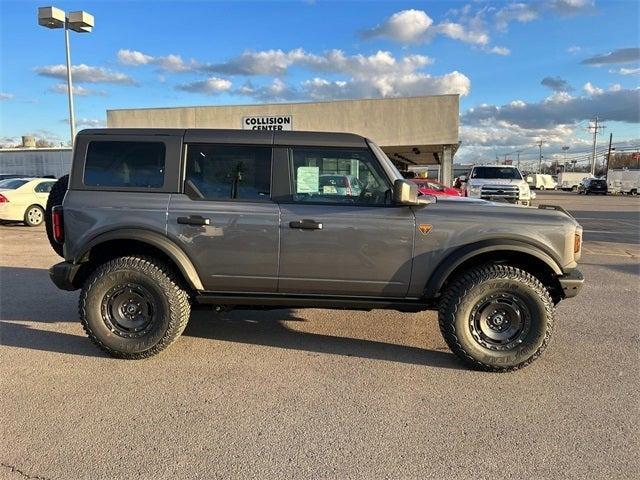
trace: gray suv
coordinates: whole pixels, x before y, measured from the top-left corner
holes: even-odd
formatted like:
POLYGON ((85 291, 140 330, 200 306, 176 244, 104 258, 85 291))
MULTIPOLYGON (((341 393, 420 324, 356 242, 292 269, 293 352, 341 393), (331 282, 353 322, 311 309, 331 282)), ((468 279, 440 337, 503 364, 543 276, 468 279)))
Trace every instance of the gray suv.
POLYGON ((556 303, 579 292, 584 280, 576 267, 581 254, 582 227, 560 207, 525 208, 472 199, 420 196, 414 183, 406 181, 375 142, 354 134, 186 129, 101 129, 81 131, 76 138, 71 175, 54 186, 47 210, 47 230, 55 250, 66 259, 50 268, 51 280, 62 290, 81 289, 79 310, 82 324, 91 340, 114 357, 137 359, 155 355, 175 341, 185 328, 192 308, 204 306, 218 310, 232 307, 262 309, 310 307, 340 309, 394 309, 407 312, 437 310, 441 332, 453 352, 470 365, 483 370, 510 371, 531 363, 545 349, 551 334, 556 303), (359 188, 344 188, 326 178, 347 178, 359 188))

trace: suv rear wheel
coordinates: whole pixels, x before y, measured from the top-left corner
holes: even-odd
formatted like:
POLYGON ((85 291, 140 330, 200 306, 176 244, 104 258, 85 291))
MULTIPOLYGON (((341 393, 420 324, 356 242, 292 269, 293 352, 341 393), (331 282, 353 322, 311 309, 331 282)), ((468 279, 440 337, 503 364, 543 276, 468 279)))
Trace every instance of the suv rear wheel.
POLYGON ((526 366, 537 358, 546 348, 551 335, 555 311, 554 304, 548 291, 538 279, 529 273, 516 267, 495 264, 478 267, 462 274, 451 283, 442 297, 439 310, 439 325, 444 338, 451 350, 467 363, 476 368, 489 371, 510 371, 526 366))
POLYGON ((140 359, 155 355, 167 347, 178 338, 186 326, 190 313, 189 295, 181 286, 172 270, 157 260, 148 257, 128 256, 113 259, 98 267, 86 280, 80 296, 79 311, 82 324, 90 339, 99 347, 111 355, 119 358, 140 359))

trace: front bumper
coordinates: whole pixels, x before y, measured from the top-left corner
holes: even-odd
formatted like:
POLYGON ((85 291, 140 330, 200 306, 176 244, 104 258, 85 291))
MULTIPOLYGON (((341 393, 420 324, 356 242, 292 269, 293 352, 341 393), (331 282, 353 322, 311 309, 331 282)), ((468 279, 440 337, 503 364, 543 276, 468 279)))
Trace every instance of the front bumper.
POLYGON ((81 266, 66 261, 53 265, 49 270, 49 274, 52 281, 59 289, 71 291, 79 288, 74 284, 74 280, 81 266))
POLYGON ((558 278, 562 288, 563 292, 565 298, 570 298, 574 297, 579 294, 583 286, 584 282, 584 277, 580 271, 575 269, 568 273, 559 277, 558 278))

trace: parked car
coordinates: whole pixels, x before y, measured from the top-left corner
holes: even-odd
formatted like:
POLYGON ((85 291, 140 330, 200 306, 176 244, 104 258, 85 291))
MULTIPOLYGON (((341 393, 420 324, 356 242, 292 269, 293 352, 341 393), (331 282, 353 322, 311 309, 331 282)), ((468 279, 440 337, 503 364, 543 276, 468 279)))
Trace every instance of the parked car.
POLYGON ((578 194, 583 194, 587 195, 592 194, 601 194, 606 195, 608 190, 606 181, 605 179, 589 178, 585 178, 580 184, 578 188, 578 194))
POLYGON ((487 166, 474 166, 471 171, 468 178, 465 178, 464 190, 465 196, 475 198, 490 200, 500 201, 528 206, 531 204, 531 200, 535 198, 535 193, 531 192, 529 186, 523 177, 519 169, 513 166, 501 165, 489 165, 487 166))
POLYGON ((249 131, 170 129, 102 129, 82 131, 76 135, 71 174, 54 185, 47 207, 47 231, 52 233, 52 246, 65 260, 50 268, 51 279, 62 290, 81 290, 79 304, 80 321, 92 342, 112 356, 137 360, 157 354, 179 338, 188 321, 192 307, 271 309, 275 308, 390 309, 411 312, 437 309, 443 338, 461 359, 477 369, 506 372, 528 365, 542 353, 550 339, 557 303, 578 293, 584 281, 576 266, 581 254, 582 227, 561 207, 525 209, 468 198, 419 196, 416 184, 404 179, 376 143, 353 134, 291 131, 249 131), (342 177, 347 168, 363 183, 358 197, 340 189, 326 194, 320 176, 342 177))
POLYGON ((415 178, 410 180, 418 186, 418 191, 424 195, 443 196, 460 196, 462 195, 460 191, 452 187, 448 187, 441 183, 434 180, 428 179, 415 178))
POLYGON ((557 183, 550 174, 531 174, 526 176, 526 180, 531 189, 538 190, 553 190, 557 188, 557 183))
POLYGON ((323 193, 328 195, 332 194, 346 196, 359 196, 362 190, 362 184, 355 175, 341 175, 325 174, 319 176, 319 186, 323 193))
POLYGON ((50 191, 56 180, 43 179, 21 178, 12 178, 0 181, 0 220, 11 221, 22 221, 28 226, 37 226, 43 223, 45 208, 50 191))

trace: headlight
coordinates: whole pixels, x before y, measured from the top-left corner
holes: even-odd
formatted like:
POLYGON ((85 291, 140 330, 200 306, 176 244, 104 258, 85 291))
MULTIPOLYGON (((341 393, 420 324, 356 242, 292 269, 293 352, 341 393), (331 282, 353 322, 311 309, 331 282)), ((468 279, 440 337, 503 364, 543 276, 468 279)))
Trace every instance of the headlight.
POLYGON ((482 189, 482 187, 480 186, 471 185, 470 187, 469 185, 469 192, 472 194, 480 194, 482 189))

